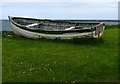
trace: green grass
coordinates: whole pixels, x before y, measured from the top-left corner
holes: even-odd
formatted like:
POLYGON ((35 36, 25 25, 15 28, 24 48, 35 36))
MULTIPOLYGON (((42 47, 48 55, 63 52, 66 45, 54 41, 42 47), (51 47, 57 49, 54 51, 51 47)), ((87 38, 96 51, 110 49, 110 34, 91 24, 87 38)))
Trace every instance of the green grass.
POLYGON ((2 83, 2 35, 0 33, 0 83, 2 83))
POLYGON ((117 81, 118 76, 118 28, 108 28, 111 26, 107 26, 107 27, 102 37, 103 38, 95 39, 83 39, 63 40, 53 40, 41 39, 37 40, 29 39, 21 37, 17 37, 17 36, 11 33, 4 33, 2 36, 2 54, 3 78, 3 82, 54 82, 65 82, 65 81, 69 82, 73 82, 94 81, 117 81))

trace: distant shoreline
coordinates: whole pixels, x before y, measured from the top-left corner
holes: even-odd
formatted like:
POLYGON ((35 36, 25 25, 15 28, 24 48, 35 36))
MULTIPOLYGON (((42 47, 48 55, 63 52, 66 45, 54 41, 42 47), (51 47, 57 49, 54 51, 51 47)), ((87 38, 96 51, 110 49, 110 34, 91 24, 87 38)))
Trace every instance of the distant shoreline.
MULTIPOLYGON (((68 20, 70 19, 50 19, 53 20, 57 20, 70 21, 96 21, 100 22, 98 21, 103 22, 120 22, 120 20, 96 20, 98 19, 94 20, 83 20, 75 19, 77 20, 73 19, 68 20)), ((8 19, 0 19, 0 21, 8 21, 8 19)))
MULTIPOLYGON (((116 20, 63 20, 63 21, 76 22, 80 23, 81 22, 88 22, 86 23, 91 22, 103 22, 107 25, 118 25, 120 22, 120 21, 116 20)), ((1 30, 0 31, 12 31, 11 27, 10 26, 9 20, 0 20, 0 24, 2 24, 0 26, 1 30)))

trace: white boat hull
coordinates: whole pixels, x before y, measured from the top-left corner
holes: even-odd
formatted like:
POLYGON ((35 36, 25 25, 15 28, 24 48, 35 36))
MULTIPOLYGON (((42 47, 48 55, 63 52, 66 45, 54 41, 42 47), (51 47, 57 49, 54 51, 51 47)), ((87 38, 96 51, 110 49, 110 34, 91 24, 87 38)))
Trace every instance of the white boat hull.
POLYGON ((17 35, 25 37, 34 39, 41 38, 56 39, 65 39, 80 38, 85 37, 96 38, 101 37, 104 31, 105 26, 103 26, 100 28, 96 28, 96 30, 92 32, 88 32, 78 33, 80 32, 74 33, 76 32, 70 33, 56 34, 52 34, 40 33, 32 31, 30 31, 20 28, 12 23, 10 19, 10 21, 11 27, 13 32, 17 35))
POLYGON ((43 38, 54 39, 58 39, 56 38, 61 39, 67 39, 76 38, 89 37, 93 37, 93 33, 89 32, 85 33, 73 33, 59 34, 46 34, 34 32, 28 31, 20 28, 11 23, 11 27, 13 32, 17 35, 22 36, 29 38, 35 39, 39 38, 43 38))

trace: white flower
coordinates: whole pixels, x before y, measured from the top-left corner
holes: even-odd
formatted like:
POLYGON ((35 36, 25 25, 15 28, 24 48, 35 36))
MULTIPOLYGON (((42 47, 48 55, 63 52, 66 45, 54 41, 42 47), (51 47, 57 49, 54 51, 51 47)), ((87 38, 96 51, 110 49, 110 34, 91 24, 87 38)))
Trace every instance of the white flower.
POLYGON ((52 69, 48 69, 51 71, 52 71, 52 69))
POLYGON ((27 72, 24 71, 21 73, 25 74, 27 72))
POLYGON ((30 68, 30 72, 31 71, 35 68, 30 68))
POLYGON ((72 81, 72 83, 75 83, 75 81, 72 81))

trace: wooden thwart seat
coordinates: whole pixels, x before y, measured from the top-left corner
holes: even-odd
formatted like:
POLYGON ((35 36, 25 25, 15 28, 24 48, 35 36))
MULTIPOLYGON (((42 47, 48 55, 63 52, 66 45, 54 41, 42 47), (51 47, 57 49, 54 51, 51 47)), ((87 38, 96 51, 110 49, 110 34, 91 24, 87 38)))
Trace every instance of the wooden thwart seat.
POLYGON ((30 24, 25 27, 30 27, 38 25, 38 23, 32 23, 34 24, 30 24))

